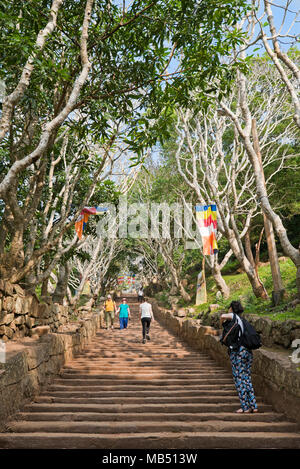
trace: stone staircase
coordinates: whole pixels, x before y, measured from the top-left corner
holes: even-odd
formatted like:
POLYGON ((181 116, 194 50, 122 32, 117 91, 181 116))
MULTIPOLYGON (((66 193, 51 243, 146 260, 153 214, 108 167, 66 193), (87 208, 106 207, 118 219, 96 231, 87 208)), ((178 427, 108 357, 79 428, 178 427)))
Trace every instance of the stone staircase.
POLYGON ((216 448, 300 448, 300 434, 295 423, 287 421, 284 416, 275 412, 258 398, 259 414, 236 414, 239 403, 230 372, 220 367, 207 355, 194 351, 155 322, 151 326, 150 334, 151 340, 142 345, 141 325, 136 300, 131 298, 130 305, 132 316, 128 330, 119 330, 117 320, 114 330, 100 330, 90 345, 63 368, 55 381, 31 403, 8 422, 6 433, 0 433, 0 448, 83 449, 169 449, 183 448, 187 449, 216 448))

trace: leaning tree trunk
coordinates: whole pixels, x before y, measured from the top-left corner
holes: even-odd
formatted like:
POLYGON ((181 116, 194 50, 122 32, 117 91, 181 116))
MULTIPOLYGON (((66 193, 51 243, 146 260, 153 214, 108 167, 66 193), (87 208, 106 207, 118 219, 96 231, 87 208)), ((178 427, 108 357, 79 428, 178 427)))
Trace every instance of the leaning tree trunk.
POLYGON ((47 277, 47 278, 43 280, 42 285, 41 292, 41 296, 48 296, 48 289, 49 277, 47 277))
POLYGON ((249 261, 254 268, 255 266, 255 262, 251 247, 250 230, 250 228, 245 235, 245 249, 246 255, 249 261))
POLYGON ((185 289, 182 283, 182 281, 179 281, 179 290, 181 294, 181 295, 186 302, 190 302, 191 301, 191 297, 190 296, 185 289))
POLYGON ((24 264, 24 255, 23 232, 23 227, 16 227, 15 232, 12 240, 9 252, 4 252, 0 257, 0 274, 3 279, 14 282, 14 277, 18 270, 22 268, 24 264))
POLYGON ((67 297, 67 291, 69 274, 70 270, 68 265, 67 263, 65 264, 61 264, 59 270, 57 285, 52 297, 53 302, 56 303, 63 304, 63 300, 66 295, 67 297))
POLYGON ((228 299, 230 295, 230 289, 226 283, 221 273, 221 270, 218 262, 215 260, 213 263, 212 270, 212 274, 217 286, 221 292, 223 297, 223 298, 228 299))
POLYGON ((186 291, 180 278, 179 274, 176 269, 175 266, 170 266, 170 270, 171 274, 174 279, 175 284, 181 295, 184 300, 184 301, 189 302, 191 301, 191 297, 190 296, 186 291))
POLYGON ((243 268, 248 278, 252 288, 253 292, 256 297, 264 299, 268 299, 267 293, 258 276, 255 268, 249 261, 241 245, 240 246, 233 232, 229 232, 228 235, 228 240, 231 248, 235 256, 238 260, 243 268))
POLYGON ((170 291, 170 295, 175 296, 178 292, 178 290, 176 284, 172 275, 171 276, 171 283, 172 283, 170 291))
POLYGON ((251 162, 255 177, 257 194, 259 198, 263 211, 267 218, 271 221, 276 232, 282 248, 284 252, 294 263, 297 269, 297 276, 296 281, 298 298, 300 299, 300 283, 299 279, 300 275, 300 258, 300 249, 295 248, 291 243, 289 239, 285 228, 279 215, 275 213, 270 204, 262 173, 259 159, 253 147, 249 137, 243 136, 245 148, 251 162))

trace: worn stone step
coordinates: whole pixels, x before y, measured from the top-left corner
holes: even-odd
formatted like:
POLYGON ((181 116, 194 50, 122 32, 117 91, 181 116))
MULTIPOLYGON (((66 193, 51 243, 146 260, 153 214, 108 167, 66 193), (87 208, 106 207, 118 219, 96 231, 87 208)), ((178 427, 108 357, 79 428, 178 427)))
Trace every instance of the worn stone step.
MULTIPOLYGON (((140 364, 125 362, 119 362, 115 364, 109 363, 103 363, 103 361, 99 361, 98 363, 87 363, 85 362, 81 364, 79 363, 63 367, 62 371, 66 372, 79 371, 100 370, 98 371, 107 370, 124 371, 147 370, 162 370, 170 372, 180 372, 185 371, 187 372, 192 371, 196 372, 201 371, 208 371, 212 369, 212 365, 202 365, 192 364, 194 365, 180 364, 181 365, 172 364, 164 365, 160 363, 155 364, 150 362, 146 364, 140 364)), ((214 370, 224 372, 224 368, 215 366, 214 370)))
MULTIPOLYGON (((162 345, 157 344, 154 338, 152 338, 150 334, 150 338, 144 345, 142 342, 142 336, 134 339, 133 341, 127 340, 121 342, 121 338, 115 337, 113 341, 107 342, 105 343, 102 339, 100 344, 95 345, 94 348, 86 348, 78 351, 72 360, 76 360, 88 355, 92 357, 96 357, 101 355, 115 357, 115 353, 121 358, 125 359, 129 356, 138 358, 143 356, 147 358, 151 357, 151 351, 156 355, 156 360, 159 352, 172 355, 175 360, 180 361, 191 360, 210 363, 214 360, 208 357, 197 356, 197 354, 184 349, 182 345, 171 348, 168 348, 168 344, 162 345), (121 344, 118 348, 115 344, 119 340, 121 344), (126 347, 126 354, 124 354, 124 350, 126 347)), ((168 357, 162 357, 166 361, 168 357)))
MULTIPOLYGON (((235 402, 237 406, 239 402, 238 397, 231 394, 232 395, 214 396, 207 395, 205 396, 186 396, 164 397, 160 396, 156 397, 146 397, 142 396, 128 397, 118 397, 117 400, 118 404, 136 404, 142 406, 149 404, 157 404, 155 403, 163 404, 176 403, 181 405, 187 403, 193 404, 202 403, 219 403, 221 402, 228 403, 235 402)), ((59 397, 51 395, 38 396, 35 398, 35 402, 40 403, 74 403, 89 404, 94 403, 106 405, 109 404, 113 404, 117 401, 115 397, 110 398, 108 397, 96 397, 93 395, 87 393, 83 396, 79 395, 73 396, 59 397)))
MULTIPOLYGON (((119 373, 112 371, 110 373, 106 372, 101 373, 97 372, 93 373, 66 373, 62 372, 59 376, 63 379, 69 380, 76 379, 86 380, 95 379, 104 380, 108 378, 118 380, 127 379, 129 372, 119 373)), ((227 376, 222 372, 206 372, 200 373, 175 373, 176 380, 197 379, 209 379, 213 377, 218 378, 218 377, 223 378, 227 376)), ((142 372, 144 371, 134 373, 134 377, 136 380, 145 379, 143 380, 162 379, 174 379, 174 374, 170 373, 155 372, 151 370, 152 371, 146 372, 142 372)))
POLYGON ((55 397, 65 397, 63 398, 72 397, 99 397, 113 399, 127 399, 136 397, 141 399, 158 398, 174 398, 178 399, 183 398, 187 398, 196 399, 200 397, 231 397, 234 395, 233 390, 221 390, 217 387, 214 391, 210 390, 200 390, 196 391, 180 390, 173 391, 168 389, 162 390, 155 390, 150 392, 147 390, 142 390, 122 391, 118 390, 110 391, 96 390, 90 391, 90 389, 83 390, 81 386, 80 390, 70 390, 68 389, 55 391, 50 389, 41 393, 38 397, 44 396, 55 397))
MULTIPOLYGON (((245 413, 238 414, 234 412, 210 412, 194 413, 184 412, 172 413, 164 412, 150 413, 142 412, 144 413, 126 412, 126 421, 182 421, 202 421, 213 420, 247 422, 250 420, 257 422, 277 422, 286 420, 284 414, 269 412, 262 412, 254 413, 250 415, 245 413)), ((101 422, 106 421, 110 422, 115 421, 124 421, 124 412, 116 413, 80 412, 65 412, 62 408, 61 412, 21 412, 17 415, 18 420, 37 421, 94 421, 101 422)))
POLYGON ((83 367, 78 367, 70 369, 63 369, 60 371, 60 375, 77 376, 88 374, 89 375, 95 375, 99 374, 104 375, 118 374, 119 376, 128 375, 129 372, 133 375, 140 374, 148 375, 149 374, 159 374, 172 376, 179 375, 199 376, 205 374, 209 375, 226 376, 231 376, 231 374, 221 369, 212 370, 209 368, 203 368, 195 369, 182 367, 182 368, 149 367, 142 367, 125 365, 120 367, 110 366, 99 366, 83 367))
MULTIPOLYGON (((105 405, 105 407, 101 404, 87 402, 84 404, 75 402, 71 403, 61 403, 32 403, 25 406, 23 410, 26 412, 57 412, 61 411, 74 412, 85 412, 114 413, 130 413, 134 412, 139 413, 147 413, 151 412, 156 413, 166 412, 173 413, 178 413, 179 408, 177 404, 146 404, 142 406, 138 406, 133 404, 117 404, 119 403, 105 405)), ((180 412, 194 412, 198 413, 205 412, 235 412, 238 406, 236 402, 228 403, 220 402, 218 403, 182 403, 180 406, 180 412)), ((271 412, 272 410, 271 406, 264 404, 260 405, 260 412, 271 412)))
MULTIPOLYGON (((117 392, 145 392, 149 393, 160 392, 174 393, 183 391, 182 386, 175 385, 171 385, 164 387, 153 386, 148 384, 146 390, 144 385, 137 384, 129 385, 95 385, 92 389, 94 391, 106 393, 117 392)), ((221 384, 216 385, 202 384, 197 385, 191 384, 186 384, 183 389, 187 392, 196 394, 205 391, 211 393, 219 391, 217 390, 222 390, 236 393, 235 386, 232 384, 221 384)), ((50 391, 82 391, 91 391, 91 386, 89 385, 82 385, 79 389, 77 385, 73 386, 69 381, 65 384, 51 385, 47 388, 50 391)))
POLYGON ((55 384, 76 385, 80 386, 82 385, 86 385, 87 381, 90 386, 102 384, 103 385, 114 385, 123 384, 130 385, 139 384, 148 385, 148 383, 152 385, 161 386, 175 385, 181 384, 185 386, 187 385, 204 384, 232 384, 232 379, 228 378, 206 378, 188 379, 186 382, 182 379, 169 378, 161 379, 155 379, 153 378, 148 380, 142 379, 118 378, 120 379, 95 379, 91 377, 89 379, 85 378, 85 379, 72 378, 66 379, 60 379, 56 378, 53 383, 55 384))
MULTIPOLYGON (((102 338, 101 345, 106 347, 107 346, 114 345, 113 351, 124 352, 124 344, 130 344, 130 353, 139 352, 143 350, 147 351, 147 349, 141 341, 142 339, 142 334, 139 333, 135 335, 126 336, 126 341, 123 331, 109 331, 111 335, 109 340, 102 338)), ((179 354, 183 357, 188 356, 196 358, 198 353, 192 350, 187 350, 182 344, 172 343, 167 340, 163 341, 158 341, 152 333, 149 333, 151 340, 147 343, 151 344, 151 349, 156 353, 160 352, 160 351, 176 355, 179 354)), ((93 354, 101 352, 101 347, 99 350, 99 344, 95 343, 91 343, 89 347, 84 351, 89 354, 93 354)))
POLYGON ((201 367, 197 368, 189 367, 175 367, 171 368, 159 367, 149 367, 138 366, 122 365, 118 366, 105 366, 95 365, 80 367, 64 368, 61 370, 61 374, 74 374, 97 373, 117 373, 124 374, 130 372, 134 373, 147 374, 151 373, 176 374, 188 374, 190 375, 207 373, 205 374, 218 374, 229 375, 229 373, 224 372, 224 369, 218 368, 213 370, 208 367, 201 367))
POLYGON ((152 422, 131 421, 117 422, 54 422, 50 421, 46 422, 42 421, 38 422, 25 422, 19 421, 8 423, 9 431, 15 433, 33 433, 37 432, 62 433, 99 433, 103 434, 134 433, 183 432, 264 432, 281 433, 297 431, 297 425, 293 423, 283 422, 256 422, 249 419, 246 426, 243 422, 232 421, 208 420, 200 422, 195 420, 187 422, 178 421, 152 422))
POLYGON ((73 366, 87 366, 87 364, 94 367, 99 366, 109 367, 111 366, 115 367, 116 366, 120 367, 120 362, 124 366, 131 366, 155 368, 155 367, 170 368, 178 367, 178 369, 190 368, 191 369, 199 369, 203 367, 211 369, 215 367, 218 369, 222 369, 222 367, 214 365, 213 363, 201 362, 193 360, 189 361, 190 360, 178 361, 173 359, 162 360, 154 359, 150 357, 148 359, 144 356, 139 358, 138 357, 130 358, 131 357, 121 358, 101 357, 93 360, 84 358, 82 359, 77 359, 76 362, 70 362, 70 368, 73 368, 73 366))
POLYGON ((12 433, 0 434, 0 448, 11 449, 105 449, 109 448, 118 449, 161 449, 165 448, 170 449, 221 449, 225 448, 236 449, 270 449, 274 448, 281 449, 300 449, 300 435, 295 433, 250 432, 181 432, 177 433, 171 432, 167 433, 163 432, 156 433, 130 434, 88 434, 54 433, 46 432, 44 433, 30 433, 24 434, 12 433))
MULTIPOLYGON (((181 361, 185 361, 185 357, 178 353, 177 355, 173 354, 172 352, 155 350, 152 345, 148 340, 145 344, 141 344, 141 349, 137 350, 130 351, 130 356, 128 353, 127 357, 136 358, 148 358, 153 362, 157 361, 158 362, 162 360, 164 361, 169 360, 176 361, 176 359, 181 361)), ((86 353, 80 357, 89 360, 98 359, 105 360, 110 360, 114 358, 120 361, 124 354, 124 350, 116 351, 114 350, 113 352, 107 351, 101 351, 96 354, 92 354, 86 353)), ((189 356, 189 360, 186 360, 186 362, 197 362, 197 358, 189 356)), ((113 348, 113 345, 107 345, 107 349, 113 348)))

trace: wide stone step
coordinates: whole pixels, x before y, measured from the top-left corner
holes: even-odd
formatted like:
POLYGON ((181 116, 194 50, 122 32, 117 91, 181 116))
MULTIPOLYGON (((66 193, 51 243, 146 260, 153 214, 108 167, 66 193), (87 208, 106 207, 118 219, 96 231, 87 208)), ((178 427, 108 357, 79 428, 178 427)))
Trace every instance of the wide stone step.
MULTIPOLYGON (((70 369, 74 367, 85 367, 89 366, 94 367, 100 366, 109 367, 121 367, 120 363, 124 366, 132 366, 144 368, 145 367, 154 368, 159 367, 167 369, 169 368, 188 369, 195 369, 207 368, 211 370, 214 369, 222 369, 222 367, 215 365, 211 363, 203 362, 192 360, 180 360, 172 359, 162 360, 157 359, 155 360, 144 356, 142 357, 124 357, 120 358, 104 357, 98 357, 94 359, 90 359, 82 358, 70 363, 70 369)), ((66 366, 62 369, 68 369, 66 366)))
POLYGON ((62 433, 91 433, 108 434, 166 432, 257 432, 279 432, 281 433, 297 431, 297 425, 293 423, 283 422, 256 422, 249 419, 246 426, 244 422, 229 421, 209 420, 200 422, 196 421, 183 422, 177 421, 167 422, 143 422, 139 421, 123 422, 54 422, 50 421, 46 422, 24 422, 20 421, 14 422, 10 422, 8 426, 10 431, 14 433, 33 433, 37 432, 62 433))
POLYGON ((181 375, 184 374, 196 374, 207 373, 209 374, 214 373, 218 374, 222 373, 227 375, 231 375, 221 368, 212 369, 212 368, 207 366, 205 367, 202 366, 197 368, 191 367, 177 367, 175 366, 166 368, 162 366, 137 366, 126 364, 121 363, 120 366, 108 365, 103 364, 102 367, 100 364, 87 366, 86 364, 83 366, 75 366, 71 368, 62 368, 61 373, 69 374, 88 373, 92 372, 95 373, 111 372, 126 373, 130 372, 143 373, 151 373, 149 372, 157 373, 172 374, 177 373, 181 375))
MULTIPOLYGON (((174 379, 174 376, 177 380, 196 379, 200 378, 205 379, 209 379, 213 377, 219 378, 217 377, 223 378, 228 376, 224 372, 196 373, 182 373, 180 374, 176 373, 174 374, 170 373, 156 372, 152 371, 146 372, 140 372, 134 373, 134 379, 139 380, 139 379, 152 380, 153 378, 160 379, 174 379)), ((90 373, 60 373, 61 379, 80 379, 84 380, 97 379, 101 380, 109 378, 117 380, 127 379, 128 375, 128 372, 118 373, 111 371, 111 373, 98 373, 100 372, 90 373)))
MULTIPOLYGON (((222 402, 216 403, 182 403, 179 408, 178 404, 167 403, 163 404, 146 404, 142 406, 138 406, 133 404, 120 404, 116 403, 103 406, 102 404, 86 402, 85 404, 76 402, 70 403, 34 403, 26 405, 23 410, 26 412, 84 412, 111 413, 145 413, 162 413, 160 412, 178 413, 178 411, 191 413, 192 412, 200 413, 205 412, 235 412, 237 409, 237 403, 226 403, 222 402)), ((272 410, 271 406, 264 404, 260 405, 260 412, 271 412, 272 410)))
POLYGON ((151 373, 156 374, 160 374, 172 376, 177 375, 194 375, 198 376, 203 374, 216 375, 231 376, 231 374, 221 369, 217 369, 212 371, 210 368, 204 368, 202 367, 198 369, 186 368, 185 367, 179 368, 150 367, 139 367, 135 366, 125 365, 119 367, 113 366, 105 366, 97 365, 99 366, 81 367, 75 367, 71 369, 62 369, 59 376, 66 375, 77 376, 86 374, 91 375, 91 374, 96 375, 98 374, 105 375, 117 374, 121 376, 130 373, 133 375, 140 374, 144 374, 146 375, 151 373))
MULTIPOLYGON (((136 404, 140 406, 143 406, 147 404, 157 404, 155 403, 164 404, 174 403, 183 404, 188 403, 192 404, 201 403, 219 403, 223 401, 224 403, 231 402, 235 402, 238 406, 239 401, 237 396, 230 395, 226 396, 211 396, 208 395, 204 396, 186 396, 164 397, 160 396, 156 397, 146 397, 142 396, 130 397, 119 397, 117 400, 118 404, 136 404)), ((58 397, 51 395, 41 396, 35 397, 35 402, 40 403, 74 403, 89 404, 94 403, 106 405, 116 403, 116 398, 102 397, 96 397, 89 395, 86 392, 86 395, 81 395, 62 397, 58 397)))
POLYGON ((134 378, 132 379, 128 378, 110 379, 95 379, 89 376, 89 379, 85 378, 85 379, 72 378, 66 379, 55 379, 53 384, 75 385, 79 386, 89 384, 90 386, 102 384, 105 385, 120 385, 124 384, 129 385, 140 384, 146 385, 150 382, 151 385, 161 386, 176 385, 181 384, 185 386, 187 385, 204 384, 232 384, 232 379, 228 378, 204 378, 190 379, 186 381, 182 379, 169 378, 163 379, 154 379, 154 378, 147 380, 141 378, 139 379, 134 378))
MULTIPOLYGON (((255 413, 250 415, 245 413, 238 414, 234 412, 211 412, 193 413, 186 412, 172 413, 163 412, 151 413, 138 413, 134 412, 130 413, 126 413, 126 421, 160 421, 164 422, 169 421, 198 421, 198 422, 210 420, 248 422, 249 420, 257 422, 274 422, 285 421, 285 415, 273 412, 255 413)), ((124 421, 124 413, 116 413, 78 412, 66 412, 63 410, 60 412, 20 412, 18 415, 18 420, 35 421, 92 421, 103 422, 124 421)))
MULTIPOLYGON (((189 358, 189 360, 193 360, 197 361, 198 356, 197 354, 186 351, 181 348, 170 348, 167 343, 164 347, 156 344, 152 341, 143 344, 139 341, 130 346, 130 354, 134 355, 137 353, 149 354, 149 356, 153 357, 157 357, 161 355, 171 356, 175 359, 184 359, 189 358), (149 345, 149 348, 146 346, 149 345)), ((88 357, 95 356, 93 357, 108 356, 122 356, 124 353, 124 347, 116 347, 114 341, 108 343, 102 342, 101 344, 101 348, 90 348, 84 352, 84 357, 88 357), (113 349, 104 349, 104 347, 113 347, 113 349)), ((82 351, 81 354, 82 357, 82 351)))
POLYGON ((109 448, 114 449, 182 449, 221 449, 225 448, 236 449, 269 449, 273 448, 282 449, 300 449, 300 434, 290 433, 254 432, 183 432, 177 433, 173 432, 145 433, 139 435, 131 434, 89 434, 53 433, 48 432, 46 433, 30 433, 24 434, 12 433, 0 434, 0 448, 11 449, 105 449, 109 448))
MULTIPOLYGON (((171 393, 183 392, 182 386, 171 385, 166 387, 162 387, 162 388, 148 384, 146 390, 144 385, 135 384, 130 386, 126 385, 97 385, 93 386, 92 390, 96 392, 110 393, 112 392, 116 393, 129 392, 133 391, 135 393, 146 392, 151 394, 160 392, 165 393, 171 393)), ((221 384, 216 385, 202 384, 198 385, 188 384, 184 385, 184 390, 189 393, 193 393, 195 395, 200 392, 206 392, 213 393, 222 390, 236 393, 234 385, 232 384, 221 384)), ((73 386, 69 381, 65 384, 51 385, 48 388, 49 392, 56 391, 87 391, 91 391, 91 386, 89 385, 83 385, 78 389, 77 385, 73 386)))
MULTIPOLYGON (((187 365, 183 364, 179 365, 174 364, 172 365, 163 365, 159 363, 155 364, 151 363, 137 365, 136 363, 130 364, 130 362, 121 362, 115 364, 109 363, 104 363, 100 361, 97 363, 82 363, 74 364, 71 366, 66 366, 62 368, 62 372, 76 372, 83 371, 96 370, 101 371, 105 370, 124 371, 146 371, 150 370, 157 371, 180 372, 184 371, 189 372, 199 372, 203 371, 207 372, 212 370, 212 366, 206 365, 187 365)), ((222 372, 227 374, 223 367, 213 367, 214 371, 222 372)))
POLYGON ((214 391, 210 390, 201 390, 197 391, 179 390, 174 391, 166 389, 164 390, 155 390, 150 392, 147 390, 136 390, 128 391, 130 390, 122 391, 116 389, 113 391, 94 390, 90 391, 88 387, 86 390, 80 389, 70 391, 68 387, 64 390, 55 390, 49 389, 41 393, 39 397, 43 396, 56 397, 65 397, 63 398, 72 397, 99 397, 112 400, 120 399, 121 398, 128 399, 136 397, 141 399, 145 398, 149 399, 150 397, 158 399, 159 398, 174 398, 178 399, 183 398, 189 398, 193 400, 202 397, 213 397, 211 396, 222 398, 223 396, 228 397, 233 397, 233 390, 221 390, 217 387, 214 391))

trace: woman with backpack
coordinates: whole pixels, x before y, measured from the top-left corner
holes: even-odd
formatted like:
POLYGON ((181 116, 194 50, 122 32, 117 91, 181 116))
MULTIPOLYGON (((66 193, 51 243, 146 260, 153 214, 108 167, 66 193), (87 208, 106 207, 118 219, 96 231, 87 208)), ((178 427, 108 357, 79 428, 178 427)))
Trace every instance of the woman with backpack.
POLYGON ((239 397, 241 405, 241 408, 236 411, 238 413, 247 413, 258 412, 256 400, 251 378, 251 368, 253 360, 253 356, 252 351, 241 345, 244 331, 244 325, 242 320, 240 317, 244 311, 240 301, 232 301, 228 310, 228 313, 221 315, 221 322, 224 328, 221 342, 228 346, 228 351, 232 367, 232 371, 235 384, 239 397))

